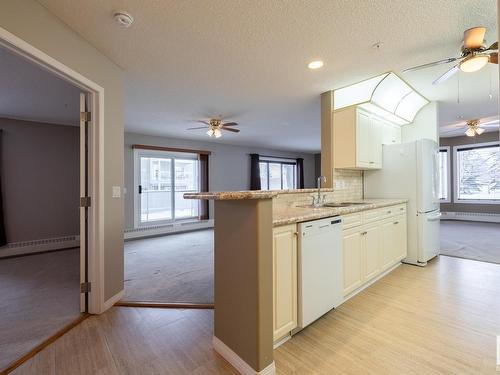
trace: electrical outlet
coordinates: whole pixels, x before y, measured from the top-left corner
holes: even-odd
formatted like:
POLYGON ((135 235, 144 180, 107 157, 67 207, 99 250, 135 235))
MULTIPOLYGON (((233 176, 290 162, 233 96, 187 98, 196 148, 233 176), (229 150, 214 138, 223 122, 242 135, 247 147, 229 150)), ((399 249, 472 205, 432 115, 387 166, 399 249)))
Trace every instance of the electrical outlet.
POLYGON ((121 196, 121 187, 119 186, 113 186, 112 189, 112 197, 115 198, 120 198, 121 196))

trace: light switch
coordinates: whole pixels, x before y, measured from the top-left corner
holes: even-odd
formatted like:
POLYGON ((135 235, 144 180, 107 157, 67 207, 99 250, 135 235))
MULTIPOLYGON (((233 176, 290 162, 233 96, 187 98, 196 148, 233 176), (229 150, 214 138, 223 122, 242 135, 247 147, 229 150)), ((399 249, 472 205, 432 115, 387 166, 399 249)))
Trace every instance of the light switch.
POLYGON ((112 189, 112 197, 115 198, 120 198, 121 196, 121 187, 119 186, 113 186, 112 189))

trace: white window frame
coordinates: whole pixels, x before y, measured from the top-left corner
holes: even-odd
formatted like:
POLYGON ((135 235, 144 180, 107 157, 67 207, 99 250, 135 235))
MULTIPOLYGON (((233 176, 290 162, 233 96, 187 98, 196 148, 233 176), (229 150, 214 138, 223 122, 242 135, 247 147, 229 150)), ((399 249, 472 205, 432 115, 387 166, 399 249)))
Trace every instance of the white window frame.
POLYGON ((451 181, 452 183, 451 176, 451 147, 449 146, 441 146, 443 147, 439 147, 439 152, 444 151, 448 152, 447 153, 447 199, 440 199, 439 202, 442 203, 451 203, 451 181))
MULTIPOLYGON (((281 166, 281 189, 278 190, 283 190, 283 165, 294 165, 295 169, 294 170, 294 185, 293 189, 297 189, 298 179, 297 160, 292 158, 280 157, 259 156, 259 163, 264 162, 262 163, 267 163, 267 176, 268 188, 269 186, 269 174, 270 176, 269 167, 269 163, 279 163, 281 166)), ((261 182, 261 190, 262 188, 262 180, 261 182)), ((269 188, 262 190, 270 190, 269 188)))
POLYGON ((500 204, 500 199, 498 200, 459 199, 458 198, 459 185, 458 180, 459 175, 458 172, 458 161, 457 154, 459 150, 466 148, 482 147, 495 146, 499 146, 500 143, 496 141, 492 142, 489 142, 470 144, 455 146, 453 148, 454 187, 454 192, 453 203, 458 204, 476 204, 495 205, 500 204))
MULTIPOLYGON (((198 154, 194 153, 184 153, 155 150, 138 149, 134 149, 134 228, 141 228, 162 225, 166 225, 180 222, 191 221, 199 221, 199 219, 194 217, 175 219, 175 161, 171 163, 172 187, 171 193, 172 197, 172 219, 152 221, 150 222, 141 222, 139 210, 140 202, 139 203, 140 196, 139 192, 140 178, 140 158, 144 157, 178 159, 187 159, 198 160, 198 154)), ((200 163, 198 163, 198 178, 200 175, 200 163)))

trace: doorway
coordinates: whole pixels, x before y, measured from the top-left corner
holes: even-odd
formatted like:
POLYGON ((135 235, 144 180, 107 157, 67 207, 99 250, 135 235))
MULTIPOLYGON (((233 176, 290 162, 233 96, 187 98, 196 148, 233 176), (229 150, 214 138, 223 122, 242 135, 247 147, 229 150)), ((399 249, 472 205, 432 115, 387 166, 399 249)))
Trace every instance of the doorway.
POLYGON ((3 233, 0 254, 0 330, 2 334, 0 341, 0 371, 7 368, 31 351, 35 351, 55 334, 78 321, 89 311, 89 248, 87 239, 90 227, 89 186, 89 156, 91 129, 90 118, 86 113, 90 111, 89 95, 80 89, 13 51, 0 45, 0 57, 1 71, 10 73, 0 76, 0 91, 3 98, 0 107, 0 146, 1 166, 0 175, 3 233))

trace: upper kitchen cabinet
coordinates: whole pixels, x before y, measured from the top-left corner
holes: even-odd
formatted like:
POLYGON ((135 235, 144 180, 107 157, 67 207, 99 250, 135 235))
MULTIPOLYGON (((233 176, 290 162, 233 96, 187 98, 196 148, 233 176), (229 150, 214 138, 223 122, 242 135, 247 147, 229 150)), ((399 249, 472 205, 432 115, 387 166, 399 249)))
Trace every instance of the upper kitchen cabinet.
POLYGON ((334 112, 333 117, 333 152, 334 168, 343 169, 377 169, 382 168, 382 144, 388 142, 393 143, 400 142, 401 136, 401 130, 384 120, 358 107, 354 106, 339 110, 334 112))

